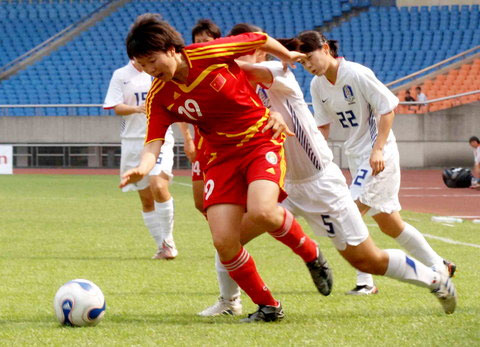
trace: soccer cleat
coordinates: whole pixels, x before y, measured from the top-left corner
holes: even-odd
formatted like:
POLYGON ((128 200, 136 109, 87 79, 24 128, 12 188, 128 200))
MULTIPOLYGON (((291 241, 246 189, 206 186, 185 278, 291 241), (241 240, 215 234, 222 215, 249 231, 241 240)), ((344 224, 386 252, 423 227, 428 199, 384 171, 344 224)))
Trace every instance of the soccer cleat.
POLYGON ((450 278, 454 277, 454 276, 456 269, 456 264, 447 260, 443 260, 443 263, 446 267, 448 271, 449 276, 450 278))
POLYGON ((231 300, 226 300, 222 298, 224 297, 219 297, 218 301, 213 305, 209 307, 198 313, 199 316, 210 317, 208 316, 231 315, 240 315, 242 312, 242 308, 241 299, 238 297, 236 297, 231 300))
POLYGON ((350 295, 367 295, 376 294, 378 293, 378 289, 375 285, 371 286, 365 285, 357 285, 355 288, 345 293, 345 294, 350 295))
POLYGON ((437 298, 440 302, 446 314, 451 314, 455 311, 457 300, 457 296, 455 287, 447 272, 443 271, 439 272, 440 276, 440 284, 438 289, 432 290, 432 292, 437 298))
POLYGON ((322 295, 327 296, 331 293, 333 285, 333 275, 332 271, 329 267, 327 262, 320 250, 317 248, 318 257, 313 261, 306 263, 309 270, 312 278, 315 285, 318 290, 322 295))
POLYGON ((159 248, 152 258, 153 259, 158 259, 171 260, 175 258, 178 254, 178 252, 176 248, 169 245, 164 241, 161 248, 159 248))
POLYGON ((240 320, 243 323, 262 322, 260 321, 267 322, 281 321, 284 317, 284 313, 280 301, 277 306, 261 305, 260 304, 257 311, 251 314, 248 314, 248 317, 240 320))

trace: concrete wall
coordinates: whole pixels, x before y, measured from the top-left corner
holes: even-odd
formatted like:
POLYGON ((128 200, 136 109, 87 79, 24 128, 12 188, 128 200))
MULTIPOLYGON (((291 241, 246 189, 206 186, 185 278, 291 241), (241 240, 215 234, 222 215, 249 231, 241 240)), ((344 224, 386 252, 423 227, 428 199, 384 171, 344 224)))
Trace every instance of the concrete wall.
MULTIPOLYGON (((467 142, 472 135, 480 136, 480 102, 426 114, 402 115, 396 115, 393 129, 399 146, 402 167, 438 167, 471 166, 473 162, 472 151, 467 142)), ((74 117, 76 116, 61 117, 57 116, 9 117, 0 117, 0 144, 50 144, 54 143, 63 144, 102 144, 119 143, 120 117, 110 116, 74 117)), ((329 141, 335 157, 335 161, 343 168, 347 168, 347 162, 340 147, 345 139, 345 135, 337 123, 332 127, 329 141)), ((182 141, 179 131, 174 127, 175 135, 179 142, 182 141)))
POLYGON ((467 5, 480 4, 480 0, 396 0, 396 3, 397 7, 410 6, 436 6, 457 5, 467 5))

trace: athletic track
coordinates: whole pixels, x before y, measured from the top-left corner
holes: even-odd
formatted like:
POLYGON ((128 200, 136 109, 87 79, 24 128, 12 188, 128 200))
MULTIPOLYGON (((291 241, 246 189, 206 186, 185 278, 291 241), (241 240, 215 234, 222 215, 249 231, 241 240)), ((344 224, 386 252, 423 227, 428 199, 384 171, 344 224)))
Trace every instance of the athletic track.
MULTIPOLYGON (((475 190, 467 188, 461 189, 456 189, 448 188, 444 185, 441 175, 442 170, 402 170, 402 182, 399 196, 403 209, 417 212, 428 213, 445 216, 454 216, 466 219, 480 219, 480 190, 475 190)), ((118 175, 118 169, 15 169, 13 174, 83 174, 118 175)), ((178 170, 173 173, 179 176, 190 175, 190 170, 178 170)), ((345 172, 348 180, 350 176, 345 172)))

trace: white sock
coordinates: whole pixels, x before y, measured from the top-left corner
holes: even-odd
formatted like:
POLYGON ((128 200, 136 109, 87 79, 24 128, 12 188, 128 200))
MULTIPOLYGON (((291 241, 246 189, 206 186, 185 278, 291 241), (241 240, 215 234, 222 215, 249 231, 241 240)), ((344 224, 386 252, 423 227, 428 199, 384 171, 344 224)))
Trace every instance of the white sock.
POLYGON ((403 251, 394 249, 383 250, 389 254, 389 262, 385 276, 393 278, 419 286, 426 287, 432 290, 438 289, 440 282, 440 274, 436 272, 431 268, 423 264, 417 260, 406 255, 403 251))
POLYGON ((358 270, 357 271, 357 283, 356 281, 357 286, 362 286, 366 285, 370 287, 373 287, 374 285, 373 276, 370 274, 362 272, 358 270))
POLYGON ((161 228, 161 224, 154 210, 150 212, 142 212, 144 223, 148 229, 151 235, 155 241, 158 247, 162 247, 163 238, 161 228))
POLYGON ((161 203, 154 201, 155 208, 155 212, 160 223, 161 227, 161 232, 163 240, 168 245, 171 247, 175 247, 175 244, 173 238, 174 214, 174 205, 173 198, 161 203))
POLYGON ((217 273, 217 278, 219 286, 220 292, 221 297, 226 300, 232 300, 235 298, 240 296, 240 288, 235 281, 231 278, 226 269, 220 260, 217 252, 215 252, 215 265, 217 273))
POLYGON ((433 250, 424 237, 416 228, 412 226, 405 222, 405 228, 395 240, 406 250, 414 257, 418 259, 428 266, 443 264, 443 258, 441 257, 433 250))

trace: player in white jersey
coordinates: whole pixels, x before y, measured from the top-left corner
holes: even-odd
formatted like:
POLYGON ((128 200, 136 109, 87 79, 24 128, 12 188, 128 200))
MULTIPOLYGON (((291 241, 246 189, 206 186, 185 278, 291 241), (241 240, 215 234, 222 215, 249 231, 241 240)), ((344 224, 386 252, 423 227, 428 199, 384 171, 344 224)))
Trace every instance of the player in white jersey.
POLYGON ((473 176, 472 179, 471 187, 476 189, 480 188, 480 141, 478 137, 474 136, 472 136, 469 140, 469 144, 473 149, 474 163, 472 171, 473 176))
MULTIPOLYGON (((379 250, 371 239, 357 207, 351 197, 344 177, 337 165, 332 162, 333 155, 324 138, 317 128, 309 109, 304 100, 302 91, 292 72, 284 69, 281 62, 264 62, 256 65, 241 65, 250 80, 264 87, 259 93, 266 106, 282 114, 287 124, 294 132, 296 136, 286 140, 284 148, 287 160, 287 171, 285 183, 285 189, 289 195, 281 204, 296 216, 302 216, 308 223, 316 235, 329 237, 339 252, 350 264, 358 269, 426 287, 436 292, 446 313, 451 313, 455 310, 456 300, 455 289, 448 276, 422 264, 399 250, 379 250)), ((226 271, 217 264, 217 270, 221 293, 219 302, 199 313, 203 316, 210 316, 235 313, 239 304, 225 299, 239 294, 232 280, 221 274, 226 271)), ((247 242, 263 232, 249 223, 243 227, 242 242, 247 242)), ((257 62, 263 53, 257 51, 254 55, 243 57, 244 61, 257 62)))
MULTIPOLYGON (((139 65, 131 60, 127 65, 114 71, 104 103, 104 108, 109 109, 113 108, 116 114, 123 117, 121 125, 121 161, 120 176, 129 169, 136 167, 140 161, 146 130, 146 120, 144 103, 152 81, 151 76, 145 73, 139 65)), ((138 191, 142 206, 142 215, 145 224, 158 247, 152 259, 174 259, 178 253, 173 239, 174 209, 173 199, 168 188, 169 183, 173 176, 172 172, 173 162, 173 153, 174 139, 171 127, 167 133, 165 141, 155 166, 147 177, 136 183, 130 184, 122 189, 124 192, 131 191, 138 191)))
MULTIPOLYGON (((349 62, 342 58, 335 59, 324 36, 318 32, 308 31, 299 35, 299 50, 307 54, 307 58, 303 63, 304 67, 315 76, 311 83, 311 91, 317 124, 326 138, 328 138, 330 124, 338 121, 348 134, 344 147, 353 179, 349 189, 363 216, 368 211, 384 233, 392 237, 414 256, 430 267, 434 266, 438 269, 446 270, 449 276, 453 275, 455 265, 447 262, 432 249, 423 236, 417 229, 403 221, 399 213, 401 208, 398 198, 400 182, 400 173, 399 156, 395 138, 391 128, 394 116, 393 111, 398 104, 398 100, 375 76, 371 70, 357 63, 349 62)), ((377 292, 371 275, 359 272, 357 278, 357 286, 347 294, 368 294, 377 292)))

